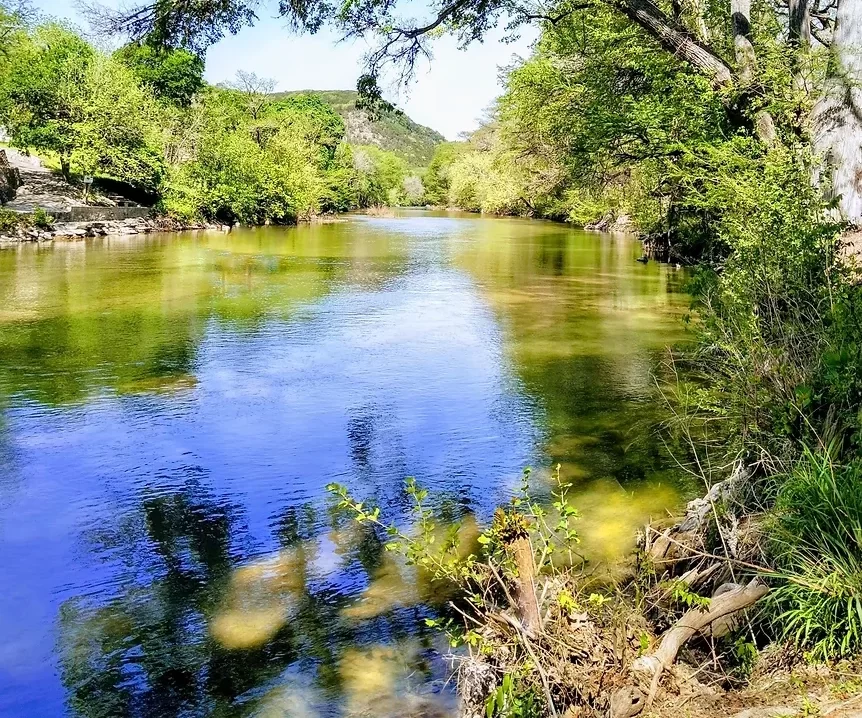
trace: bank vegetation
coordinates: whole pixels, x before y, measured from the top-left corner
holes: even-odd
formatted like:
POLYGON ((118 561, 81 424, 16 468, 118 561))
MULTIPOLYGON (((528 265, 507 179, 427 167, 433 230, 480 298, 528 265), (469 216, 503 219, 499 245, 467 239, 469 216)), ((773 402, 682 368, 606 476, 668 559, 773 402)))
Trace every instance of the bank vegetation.
POLYGON ((40 18, 28 5, 0 5, 0 123, 11 146, 37 155, 58 170, 68 182, 80 185, 85 177, 95 177, 95 187, 106 187, 146 204, 154 204, 159 212, 189 224, 201 221, 234 224, 293 223, 316 215, 384 205, 417 204, 423 196, 418 173, 403 157, 374 145, 350 145, 345 139, 345 121, 313 92, 275 96, 275 82, 241 71, 232 81, 215 87, 203 81, 204 60, 198 54, 182 48, 160 49, 146 43, 130 43, 111 53, 100 51, 67 24, 40 18))

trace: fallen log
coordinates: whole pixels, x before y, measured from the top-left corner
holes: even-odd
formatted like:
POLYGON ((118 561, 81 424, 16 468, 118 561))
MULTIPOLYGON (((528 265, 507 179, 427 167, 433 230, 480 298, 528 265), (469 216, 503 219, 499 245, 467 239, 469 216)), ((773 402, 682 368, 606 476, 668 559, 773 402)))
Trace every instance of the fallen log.
POLYGON ((753 473, 751 469, 740 462, 734 469, 730 477, 713 485, 705 496, 694 499, 688 503, 683 518, 676 524, 662 532, 647 525, 645 540, 645 553, 656 566, 669 567, 680 559, 689 558, 698 551, 704 551, 704 540, 711 522, 715 517, 716 507, 731 501, 750 478, 753 473))
POLYGON ((711 635, 722 635, 728 631, 730 617, 754 604, 770 590, 756 578, 746 585, 727 584, 717 589, 708 607, 691 609, 671 628, 663 634, 658 648, 654 653, 637 658, 632 665, 632 671, 653 675, 646 703, 647 707, 651 705, 656 693, 662 672, 673 664, 679 651, 686 642, 698 633, 710 635, 714 623, 717 630, 711 635))

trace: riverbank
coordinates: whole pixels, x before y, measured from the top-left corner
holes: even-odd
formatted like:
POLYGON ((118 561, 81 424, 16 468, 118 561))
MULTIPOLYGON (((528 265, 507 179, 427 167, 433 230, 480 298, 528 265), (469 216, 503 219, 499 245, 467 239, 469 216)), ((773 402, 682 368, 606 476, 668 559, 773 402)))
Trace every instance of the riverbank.
POLYGON ((169 216, 131 218, 123 220, 100 220, 84 222, 55 222, 49 225, 37 226, 31 223, 19 223, 13 228, 0 233, 0 244, 13 244, 25 242, 44 242, 56 240, 72 240, 111 235, 126 236, 159 232, 173 232, 185 230, 214 230, 227 231, 231 228, 224 225, 181 222, 169 216))
POLYGON ((774 568, 752 564, 767 515, 736 516, 732 508, 755 481, 752 471, 740 465, 731 477, 687 505, 685 513, 670 528, 647 523, 638 550, 613 567, 595 565, 580 554, 579 515, 569 502, 570 488, 556 476, 550 507, 532 499, 526 473, 521 494, 495 512, 493 521, 481 531, 471 518, 455 526, 442 526, 425 506, 434 501, 409 478, 404 489, 413 503, 417 529, 405 531, 380 519, 380 509, 353 498, 346 488, 332 483, 328 488, 339 500, 338 508, 352 514, 359 523, 383 531, 390 539, 389 549, 417 568, 416 583, 440 616, 426 621, 463 649, 451 656, 460 696, 459 718, 481 718, 486 715, 568 718, 677 718, 682 714, 690 718, 783 718, 821 715, 848 718, 862 715, 862 659, 821 662, 786 638, 769 639, 769 603, 780 590, 774 568))

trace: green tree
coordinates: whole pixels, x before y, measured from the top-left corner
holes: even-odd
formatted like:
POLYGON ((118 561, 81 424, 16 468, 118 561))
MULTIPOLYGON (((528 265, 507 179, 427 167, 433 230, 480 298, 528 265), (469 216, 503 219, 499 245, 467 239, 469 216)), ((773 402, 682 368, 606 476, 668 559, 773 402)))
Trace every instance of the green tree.
POLYGON ((460 153, 464 148, 464 143, 456 142, 446 142, 440 144, 436 147, 430 163, 422 179, 425 192, 425 202, 434 205, 445 206, 449 204, 450 172, 451 167, 460 153))
POLYGON ((404 181, 408 174, 408 169, 405 161, 393 153, 372 145, 354 147, 354 165, 358 173, 359 193, 359 206, 400 205, 404 200, 404 181))
POLYGON ((69 130, 72 143, 71 166, 84 174, 103 174, 149 190, 155 190, 159 185, 163 171, 163 158, 159 128, 159 110, 148 90, 140 86, 131 72, 111 58, 98 54, 93 57, 85 73, 82 91, 74 108, 74 122, 69 130))
MULTIPOLYGON (((314 33, 326 24, 335 28, 345 37, 374 36, 378 45, 367 57, 367 76, 357 86, 372 100, 378 96, 376 77, 384 63, 398 62, 407 77, 418 59, 430 56, 429 41, 448 31, 464 44, 481 39, 505 16, 510 31, 524 24, 537 22, 551 30, 564 20, 574 19, 587 28, 609 11, 644 43, 660 50, 675 62, 685 64, 721 94, 724 119, 733 130, 755 137, 766 148, 793 141, 813 126, 812 136, 826 160, 822 175, 830 178, 837 207, 845 221, 862 225, 862 184, 855 179, 862 175, 862 124, 855 109, 855 89, 862 80, 862 46, 857 29, 862 26, 862 3, 854 1, 815 6, 813 0, 791 0, 787 10, 778 5, 756 4, 743 0, 721 6, 701 2, 687 3, 641 0, 589 0, 583 4, 562 0, 543 5, 496 0, 457 0, 443 4, 431 4, 423 18, 405 17, 401 5, 383 0, 357 0, 342 6, 319 0, 282 3, 279 12, 294 26, 314 33), (830 48, 829 72, 821 74, 807 72, 812 36, 830 48), (804 93, 811 102, 801 108, 791 95, 804 93)), ((173 4, 167 8, 158 0, 102 15, 102 26, 114 31, 149 37, 164 44, 196 42, 204 45, 255 20, 254 4, 246 0, 173 4)))
POLYGON ((36 28, 30 36, 18 43, 0 77, 0 113, 15 146, 40 152, 55 152, 59 157, 63 176, 69 180, 73 169, 85 174, 102 173, 148 189, 155 189, 158 185, 162 166, 159 130, 158 109, 148 91, 142 88, 128 69, 112 59, 100 54, 68 28, 51 23, 36 28))
POLYGON ((114 53, 115 59, 130 69, 139 82, 148 87, 156 98, 180 107, 188 107, 194 97, 203 87, 204 60, 188 50, 180 49, 162 49, 143 43, 129 43, 114 53))
POLYGON ((33 17, 34 13, 30 4, 25 0, 14 2, 3 0, 0 3, 0 57, 8 56, 13 46, 19 42, 24 35, 28 21, 33 17))
POLYGON ((75 146, 73 127, 77 118, 77 110, 81 105, 88 69, 95 53, 89 45, 69 29, 54 23, 39 26, 27 41, 19 43, 11 54, 0 77, 0 114, 15 146, 42 151, 52 151, 58 153, 64 177, 69 178, 71 156, 75 146))

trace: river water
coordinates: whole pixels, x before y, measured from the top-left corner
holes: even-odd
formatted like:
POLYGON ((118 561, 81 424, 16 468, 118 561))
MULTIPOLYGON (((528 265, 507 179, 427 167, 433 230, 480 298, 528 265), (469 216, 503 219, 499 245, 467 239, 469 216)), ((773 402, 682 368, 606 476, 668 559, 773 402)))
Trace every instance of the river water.
POLYGON ((555 462, 575 488, 584 552, 595 565, 612 561, 632 546, 635 526, 679 503, 682 486, 654 430, 661 413, 651 373, 668 345, 682 338, 683 276, 671 266, 636 263, 641 247, 629 238, 580 232, 556 223, 403 211, 397 215, 310 226, 100 239, 0 249, 0 714, 7 718, 46 716, 305 716, 446 714, 452 703, 439 641, 425 626, 422 595, 370 530, 361 530, 334 511, 323 487, 334 480, 380 505, 388 519, 406 521, 402 479, 412 476, 429 489, 437 515, 448 521, 474 515, 480 522, 518 487, 527 465, 538 497, 555 462))

